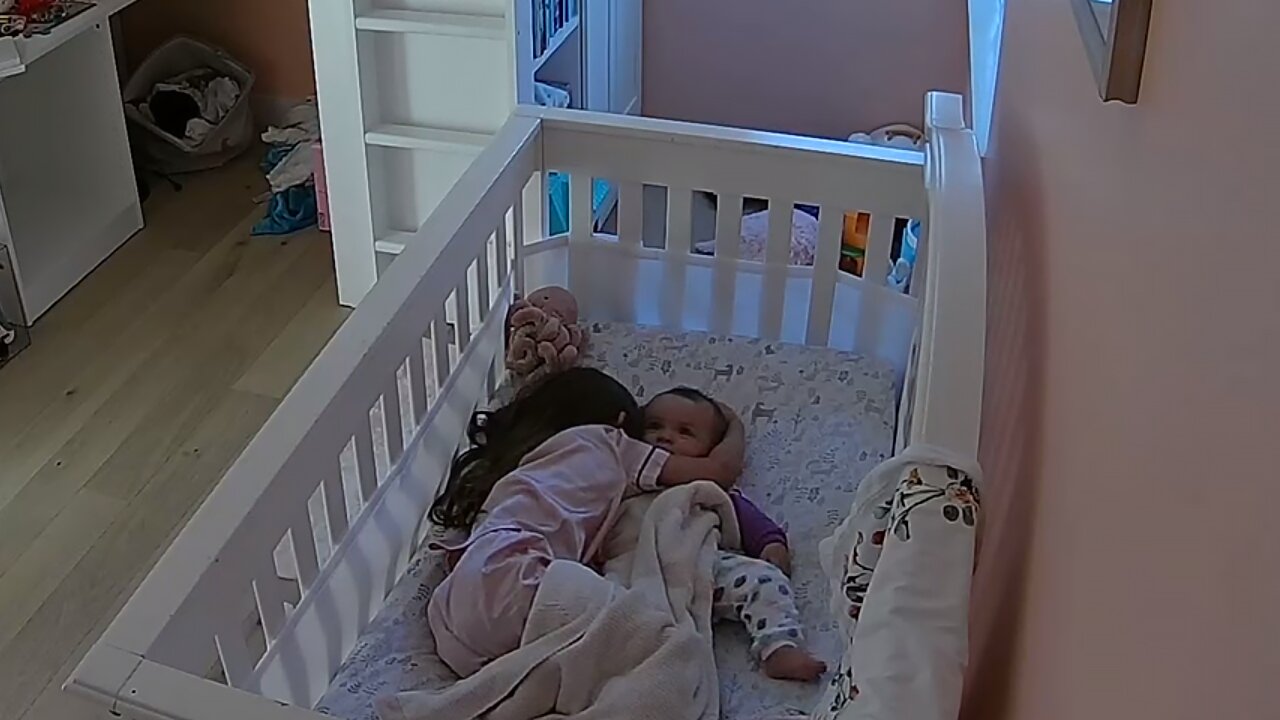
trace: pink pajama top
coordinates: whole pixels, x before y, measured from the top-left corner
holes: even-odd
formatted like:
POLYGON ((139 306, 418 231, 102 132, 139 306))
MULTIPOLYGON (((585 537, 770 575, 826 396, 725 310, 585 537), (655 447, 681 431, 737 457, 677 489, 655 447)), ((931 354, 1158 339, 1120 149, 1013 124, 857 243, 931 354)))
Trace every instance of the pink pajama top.
POLYGON ((441 659, 463 678, 474 673, 486 663, 517 648, 540 580, 553 559, 591 562, 616 519, 623 497, 657 489, 657 478, 669 455, 664 451, 626 436, 621 430, 604 426, 583 426, 559 433, 525 456, 519 467, 496 483, 467 542, 449 549, 462 552, 454 568, 431 596, 426 613, 441 659))

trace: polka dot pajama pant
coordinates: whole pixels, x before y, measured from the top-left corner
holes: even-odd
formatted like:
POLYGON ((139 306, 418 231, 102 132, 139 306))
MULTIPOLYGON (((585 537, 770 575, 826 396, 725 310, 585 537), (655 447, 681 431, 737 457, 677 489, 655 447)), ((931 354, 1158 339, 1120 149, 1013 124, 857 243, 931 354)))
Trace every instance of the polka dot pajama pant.
POLYGON ((741 622, 752 640, 752 653, 762 661, 776 650, 788 646, 798 646, 803 640, 802 627, 788 578, 776 567, 763 560, 722 551, 716 563, 713 615, 716 620, 729 620, 741 622))

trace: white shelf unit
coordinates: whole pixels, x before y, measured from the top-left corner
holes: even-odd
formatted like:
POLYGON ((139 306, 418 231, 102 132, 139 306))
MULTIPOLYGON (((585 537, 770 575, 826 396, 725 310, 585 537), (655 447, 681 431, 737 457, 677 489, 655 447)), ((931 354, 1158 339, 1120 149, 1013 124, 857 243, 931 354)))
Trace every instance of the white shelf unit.
POLYGON ((533 61, 533 71, 535 76, 561 49, 570 48, 570 42, 578 32, 580 28, 580 16, 575 16, 551 38, 547 49, 533 61))
MULTIPOLYGON (((641 109, 642 65, 643 0, 579 0, 580 12, 552 37, 545 52, 535 58, 531 31, 521 35, 517 52, 520 102, 533 104, 533 81, 550 82, 568 87, 572 97, 571 108, 619 114, 639 114, 641 109)), ((536 0, 518 0, 517 26, 522 29, 531 27, 529 15, 536 0)))
POLYGON ((356 17, 357 30, 394 33, 411 33, 433 35, 482 38, 496 40, 504 40, 508 29, 502 16, 470 16, 457 14, 414 10, 380 9, 367 12, 356 17))
POLYGON ((358 303, 377 280, 379 274, 419 228, 510 115, 516 104, 514 42, 515 24, 512 0, 309 0, 322 130, 328 176, 335 260, 340 300, 351 307, 358 303))
MULTIPOLYGON (((515 109, 517 101, 532 103, 534 77, 568 85, 576 107, 616 113, 639 113, 642 0, 577 0, 577 14, 558 31, 538 58, 533 55, 533 0, 310 0, 312 32, 340 302, 351 307, 359 302, 410 240, 515 109)), ((439 242, 444 239, 425 238, 414 242, 439 242)))

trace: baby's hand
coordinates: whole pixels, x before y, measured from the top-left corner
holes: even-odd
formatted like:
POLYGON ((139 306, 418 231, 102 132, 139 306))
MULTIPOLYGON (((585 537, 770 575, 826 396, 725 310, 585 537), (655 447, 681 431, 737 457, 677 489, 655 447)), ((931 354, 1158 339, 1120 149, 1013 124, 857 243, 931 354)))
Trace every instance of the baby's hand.
POLYGON ((729 424, 731 425, 736 421, 740 423, 741 422, 740 418, 734 409, 726 403, 716 400, 716 403, 724 415, 729 424))
POLYGON ((792 569, 789 549, 785 543, 777 542, 767 545, 761 552, 761 559, 762 559, 780 569, 786 576, 790 577, 792 569))

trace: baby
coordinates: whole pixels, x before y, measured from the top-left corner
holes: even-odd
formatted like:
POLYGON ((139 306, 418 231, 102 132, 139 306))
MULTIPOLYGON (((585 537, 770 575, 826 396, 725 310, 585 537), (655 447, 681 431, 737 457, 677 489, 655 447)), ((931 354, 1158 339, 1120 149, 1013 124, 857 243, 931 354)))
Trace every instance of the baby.
MULTIPOLYGON (((784 531, 737 490, 729 491, 740 525, 744 555, 722 552, 715 566, 714 619, 741 621, 752 640, 752 651, 760 660, 764 674, 776 679, 815 681, 825 672, 827 666, 799 646, 804 636, 789 582, 790 556, 784 531)), ((738 417, 705 394, 692 388, 678 388, 656 395, 644 409, 645 441, 677 456, 706 457, 718 446, 732 445, 739 458, 745 450, 745 434, 738 417)))

